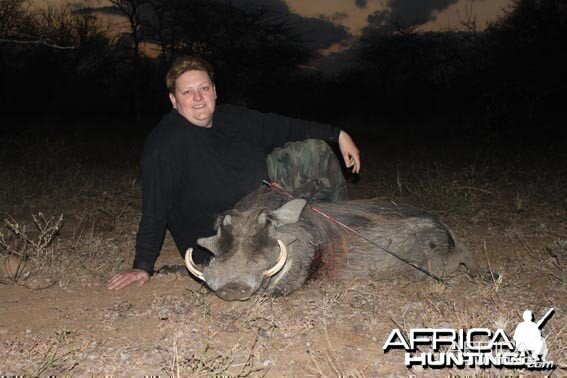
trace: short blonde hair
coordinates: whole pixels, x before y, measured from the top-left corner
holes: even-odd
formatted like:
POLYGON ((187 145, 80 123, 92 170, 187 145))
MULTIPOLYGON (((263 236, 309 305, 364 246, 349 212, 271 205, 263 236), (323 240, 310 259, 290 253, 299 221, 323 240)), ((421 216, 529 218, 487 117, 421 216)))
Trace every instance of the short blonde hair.
POLYGON ((166 85, 170 93, 175 93, 175 85, 176 81, 180 76, 186 72, 194 70, 197 71, 205 71, 208 75, 212 83, 214 83, 214 73, 212 65, 205 60, 199 57, 193 56, 182 56, 175 59, 171 66, 166 75, 166 85))

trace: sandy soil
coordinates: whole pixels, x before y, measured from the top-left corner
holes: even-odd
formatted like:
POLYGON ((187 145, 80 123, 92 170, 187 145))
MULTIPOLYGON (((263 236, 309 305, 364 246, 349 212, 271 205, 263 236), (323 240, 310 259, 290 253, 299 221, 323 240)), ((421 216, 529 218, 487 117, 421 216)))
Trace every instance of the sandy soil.
MULTIPOLYGON (((464 203, 481 203, 475 209, 461 213, 437 208, 465 244, 473 251, 483 266, 502 275, 501 282, 471 278, 464 274, 451 278, 450 287, 433 281, 417 282, 400 277, 392 279, 360 277, 348 282, 337 282, 329 279, 312 281, 300 291, 283 298, 256 297, 244 302, 224 302, 185 273, 158 275, 142 288, 131 287, 119 292, 108 292, 104 284, 111 275, 130 264, 138 216, 139 191, 129 191, 132 175, 121 180, 119 170, 116 176, 110 176, 102 191, 84 183, 76 197, 58 209, 66 214, 66 223, 49 250, 65 258, 52 258, 40 271, 48 273, 0 285, 0 375, 118 375, 204 376, 219 375, 242 376, 351 376, 355 377, 404 376, 516 376, 567 375, 567 251, 560 241, 567 238, 567 209, 560 205, 565 192, 557 192, 564 181, 554 181, 558 202, 536 187, 527 192, 510 191, 505 177, 497 186, 488 174, 471 186, 464 203), (548 360, 554 361, 556 369, 543 372, 506 369, 441 369, 405 368, 402 350, 382 351, 391 329, 399 328, 406 332, 411 328, 503 328, 510 336, 528 308, 539 318, 552 306, 556 311, 542 330, 549 348, 548 360), (88 206, 105 209, 90 217, 83 215, 88 206)), ((402 163, 386 171, 378 153, 376 160, 367 160, 365 180, 349 184, 354 199, 393 193, 400 188, 402 163), (389 176, 388 184, 377 175, 389 176)), ((171 239, 167 237, 157 266, 182 263, 171 239)), ((449 180, 437 183, 437 197, 448 198, 441 185, 468 186, 467 182, 449 180)), ((31 196, 24 206, 50 209, 44 199, 54 195, 50 192, 33 204, 31 196)), ((425 194, 426 185, 417 186, 407 181, 407 199, 411 202, 419 187, 425 194)), ((8 210, 17 215, 27 212, 13 205, 8 210)), ((436 202, 421 195, 425 204, 433 208, 436 202)), ((513 187, 522 188, 520 179, 513 187)))

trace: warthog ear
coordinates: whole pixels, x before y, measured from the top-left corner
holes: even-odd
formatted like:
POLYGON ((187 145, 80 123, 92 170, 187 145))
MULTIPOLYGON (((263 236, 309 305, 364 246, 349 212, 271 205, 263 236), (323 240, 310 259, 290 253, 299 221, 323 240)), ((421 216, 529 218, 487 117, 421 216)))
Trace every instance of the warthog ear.
POLYGON ((202 238, 197 239, 197 244, 205 248, 210 251, 213 255, 217 256, 218 251, 217 244, 218 246, 218 241, 220 238, 221 233, 221 229, 219 228, 216 235, 210 237, 202 238))
POLYGON ((276 227, 283 225, 292 223, 296 223, 299 219, 302 211, 306 204, 306 200, 302 199, 295 199, 288 202, 279 208, 271 212, 271 216, 276 222, 276 227))
POLYGON ((227 226, 228 226, 232 224, 232 219, 231 215, 227 215, 223 218, 222 225, 226 227, 227 226))
POLYGON ((262 212, 258 217, 258 222, 259 224, 263 224, 267 222, 268 218, 268 216, 266 212, 262 212))
POLYGON ((202 247, 206 248, 209 251, 214 255, 217 255, 217 251, 216 247, 218 239, 215 235, 211 237, 205 238, 200 238, 197 240, 197 244, 202 247))

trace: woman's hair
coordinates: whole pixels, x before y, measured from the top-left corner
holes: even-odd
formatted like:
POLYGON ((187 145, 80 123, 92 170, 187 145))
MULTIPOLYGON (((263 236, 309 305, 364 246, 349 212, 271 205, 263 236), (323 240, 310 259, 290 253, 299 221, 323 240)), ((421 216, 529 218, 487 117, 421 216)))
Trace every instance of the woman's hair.
POLYGON ((193 56, 182 56, 175 59, 172 64, 166 75, 166 85, 170 93, 175 93, 175 85, 176 81, 180 76, 186 72, 194 70, 197 71, 205 71, 208 75, 212 83, 214 83, 214 73, 212 65, 205 60, 199 57, 193 56))

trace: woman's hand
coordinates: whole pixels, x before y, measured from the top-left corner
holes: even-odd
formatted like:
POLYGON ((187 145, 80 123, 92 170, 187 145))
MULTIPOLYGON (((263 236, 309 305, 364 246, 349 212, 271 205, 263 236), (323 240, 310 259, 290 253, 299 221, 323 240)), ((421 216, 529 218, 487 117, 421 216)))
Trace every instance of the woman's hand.
POLYGON ((344 160, 347 168, 352 168, 352 173, 359 173, 361 166, 360 157, 360 153, 356 145, 352 139, 345 131, 341 130, 338 141, 340 150, 344 160))
POLYGON ((110 279, 108 282, 107 288, 110 290, 120 290, 132 284, 137 282, 139 288, 147 282, 149 281, 150 277, 149 273, 143 270, 137 269, 130 269, 124 271, 110 279))

